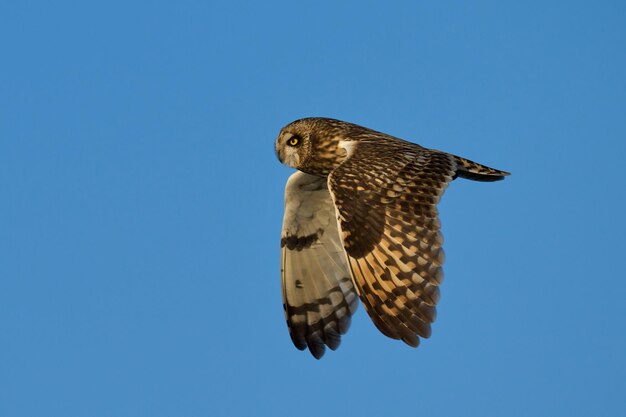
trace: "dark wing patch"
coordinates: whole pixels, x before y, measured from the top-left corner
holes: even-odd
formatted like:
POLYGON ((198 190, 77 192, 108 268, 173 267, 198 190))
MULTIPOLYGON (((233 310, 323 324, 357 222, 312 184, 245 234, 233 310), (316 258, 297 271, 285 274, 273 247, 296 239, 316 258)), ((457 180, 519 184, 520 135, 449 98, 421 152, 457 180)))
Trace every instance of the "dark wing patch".
POLYGON ((319 231, 311 234, 302 236, 294 236, 296 235, 286 236, 281 238, 281 247, 286 247, 291 250, 302 250, 309 247, 319 239, 319 231))
POLYGON ((398 140, 380 140, 375 142, 359 141, 351 156, 329 176, 329 188, 339 215, 340 231, 346 250, 355 285, 370 317, 381 332, 394 339, 401 339, 413 347, 419 344, 419 336, 426 338, 431 334, 430 324, 435 320, 440 284, 443 278, 442 266, 444 258, 438 213, 436 206, 447 185, 454 177, 456 166, 452 156, 442 152, 425 149, 417 145, 398 140))

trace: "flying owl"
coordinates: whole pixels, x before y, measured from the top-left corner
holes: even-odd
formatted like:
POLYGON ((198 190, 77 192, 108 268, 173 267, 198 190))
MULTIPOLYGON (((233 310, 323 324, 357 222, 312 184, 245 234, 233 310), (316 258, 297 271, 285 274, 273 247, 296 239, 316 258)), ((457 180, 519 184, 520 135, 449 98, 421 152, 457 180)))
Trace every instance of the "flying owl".
POLYGON ((280 162, 299 170, 288 179, 285 191, 285 210, 281 240, 281 274, 284 311, 291 338, 295 346, 301 350, 308 348, 316 359, 322 358, 326 346, 334 351, 339 345, 341 335, 345 334, 360 299, 374 324, 385 335, 417 348, 420 339, 431 336, 431 324, 435 319, 444 259, 437 204, 449 182, 458 177, 487 182, 501 180, 510 173, 484 166, 454 155, 431 149, 354 124, 327 118, 304 118, 290 123, 281 130, 274 146, 280 162))

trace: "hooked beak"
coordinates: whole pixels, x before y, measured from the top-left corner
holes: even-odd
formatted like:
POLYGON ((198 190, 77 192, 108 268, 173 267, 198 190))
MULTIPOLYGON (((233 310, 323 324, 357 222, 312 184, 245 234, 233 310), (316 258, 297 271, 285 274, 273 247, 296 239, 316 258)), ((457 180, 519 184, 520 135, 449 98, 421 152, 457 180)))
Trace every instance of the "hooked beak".
POLYGON ((283 158, 278 148, 278 141, 276 141, 275 146, 275 152, 276 156, 281 163, 283 163, 283 158))

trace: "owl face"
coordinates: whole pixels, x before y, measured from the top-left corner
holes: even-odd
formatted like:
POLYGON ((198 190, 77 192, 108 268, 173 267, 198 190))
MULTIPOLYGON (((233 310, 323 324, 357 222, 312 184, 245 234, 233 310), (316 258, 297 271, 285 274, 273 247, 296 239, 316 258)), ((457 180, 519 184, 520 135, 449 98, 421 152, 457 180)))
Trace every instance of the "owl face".
POLYGON ((301 130, 295 129, 290 125, 282 129, 275 143, 276 154, 281 162, 291 167, 298 169, 305 165, 311 150, 311 137, 301 130))
POLYGON ((347 155, 346 149, 340 145, 345 142, 346 136, 339 125, 335 125, 333 119, 310 118, 297 120, 284 127, 280 132, 275 144, 276 153, 280 161, 289 166, 310 174, 321 176, 327 175, 345 159, 347 155))

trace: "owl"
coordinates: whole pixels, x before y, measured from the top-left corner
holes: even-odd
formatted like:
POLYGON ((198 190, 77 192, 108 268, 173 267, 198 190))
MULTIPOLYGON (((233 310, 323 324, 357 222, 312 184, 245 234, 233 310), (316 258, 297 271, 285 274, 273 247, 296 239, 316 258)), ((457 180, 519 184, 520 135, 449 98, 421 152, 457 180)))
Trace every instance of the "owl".
POLYGON ((298 170, 288 178, 285 191, 285 209, 281 239, 281 272, 283 305, 291 339, 298 350, 308 349, 315 358, 322 358, 327 347, 334 351, 339 345, 341 336, 346 333, 360 300, 375 326, 385 335, 417 348, 421 338, 428 338, 435 318, 444 259, 437 204, 448 184, 457 177, 488 182, 501 180, 509 174, 448 153, 430 149, 359 125, 328 118, 304 118, 290 123, 281 130, 275 144, 275 151, 281 162, 298 170))

